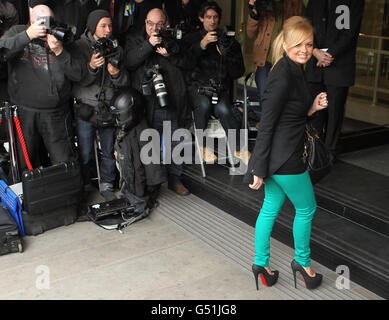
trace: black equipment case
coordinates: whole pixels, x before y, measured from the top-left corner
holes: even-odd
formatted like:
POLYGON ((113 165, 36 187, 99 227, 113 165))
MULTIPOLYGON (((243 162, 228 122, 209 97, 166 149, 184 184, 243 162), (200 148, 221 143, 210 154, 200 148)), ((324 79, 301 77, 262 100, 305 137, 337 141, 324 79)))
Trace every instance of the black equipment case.
POLYGON ((27 235, 35 235, 60 226, 72 224, 77 220, 79 207, 82 193, 82 179, 78 162, 71 161, 58 164, 45 168, 36 169, 24 172, 22 176, 23 196, 23 219, 25 231, 27 235))
POLYGON ((9 253, 18 252, 22 252, 23 250, 22 242, 18 226, 16 222, 6 208, 0 205, 0 256, 9 253))

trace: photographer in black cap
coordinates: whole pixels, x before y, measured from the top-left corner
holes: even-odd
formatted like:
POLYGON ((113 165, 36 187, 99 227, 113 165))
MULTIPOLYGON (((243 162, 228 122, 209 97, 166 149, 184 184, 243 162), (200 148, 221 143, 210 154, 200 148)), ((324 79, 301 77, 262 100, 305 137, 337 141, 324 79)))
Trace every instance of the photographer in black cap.
MULTIPOLYGON (((41 165, 41 161, 39 157, 39 150, 43 142, 53 164, 65 161, 77 160, 77 154, 74 149, 72 123, 72 113, 70 108, 71 94, 71 81, 80 81, 85 74, 86 68, 82 60, 73 55, 72 44, 65 44, 55 36, 48 33, 48 26, 54 18, 53 12, 46 5, 37 5, 31 10, 30 25, 15 25, 6 32, 0 40, 0 46, 5 52, 5 58, 8 63, 8 90, 11 103, 17 105, 20 120, 31 164, 35 168, 41 165)), ((19 153, 20 169, 22 170, 27 167, 19 144, 19 153)))
POLYGON ((77 133, 81 158, 82 170, 85 185, 89 184, 89 163, 92 156, 96 129, 99 134, 102 155, 100 169, 100 191, 107 201, 114 199, 114 185, 116 178, 116 171, 114 153, 115 132, 114 121, 109 109, 111 100, 116 90, 129 85, 129 76, 122 62, 123 56, 122 48, 117 45, 116 40, 112 38, 112 21, 109 12, 99 9, 89 13, 86 30, 76 44, 80 53, 85 60, 87 71, 85 77, 79 82, 74 85, 73 92, 77 102, 75 106, 75 114, 77 122, 77 133))
MULTIPOLYGON (((126 66, 132 73, 133 79, 132 86, 137 90, 143 93, 145 97, 146 109, 146 115, 149 126, 159 131, 161 136, 163 128, 163 122, 168 121, 171 125, 172 134, 177 128, 184 127, 186 121, 190 115, 187 105, 186 87, 181 69, 189 69, 193 67, 193 58, 190 52, 181 49, 180 43, 171 36, 165 36, 163 30, 167 27, 168 23, 166 15, 161 9, 156 8, 149 11, 145 20, 145 27, 142 31, 129 34, 126 40, 126 66)), ((188 195, 190 191, 181 183, 182 165, 176 163, 172 158, 172 163, 167 166, 169 185, 168 187, 180 195, 188 195)), ((175 141, 171 141, 172 151, 179 142, 175 141)))
MULTIPOLYGON (((222 11, 216 2, 205 2, 201 7, 199 14, 199 18, 203 25, 202 29, 191 34, 184 38, 184 42, 189 46, 189 50, 194 53, 196 60, 196 66, 193 71, 187 74, 187 79, 189 95, 194 112, 196 128, 204 130, 207 128, 208 120, 211 114, 220 119, 221 124, 226 132, 230 129, 235 129, 237 134, 235 155, 243 160, 248 162, 249 152, 244 148, 240 149, 239 143, 240 139, 239 133, 240 125, 235 118, 232 111, 232 105, 230 97, 231 83, 236 79, 244 75, 245 69, 241 47, 237 40, 219 28, 222 11)), ((214 162, 217 158, 211 150, 206 147, 202 147, 203 158, 207 162, 214 162)))

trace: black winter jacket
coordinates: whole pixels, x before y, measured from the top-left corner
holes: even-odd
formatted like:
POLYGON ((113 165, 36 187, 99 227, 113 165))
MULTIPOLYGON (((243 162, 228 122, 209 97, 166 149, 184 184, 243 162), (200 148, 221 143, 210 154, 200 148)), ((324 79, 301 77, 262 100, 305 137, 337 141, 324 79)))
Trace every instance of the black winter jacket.
POLYGON ((261 101, 262 109, 262 115, 254 150, 248 166, 248 170, 245 181, 252 183, 252 175, 267 178, 274 174, 290 157, 296 151, 303 155, 303 142, 305 130, 305 126, 308 118, 307 114, 313 102, 313 99, 306 80, 303 67, 297 64, 284 53, 284 57, 277 63, 269 74, 266 80, 264 94, 261 101), (299 152, 298 147, 302 147, 299 152))
POLYGON ((11 102, 17 105, 36 110, 51 110, 68 105, 71 98, 72 81, 79 82, 83 77, 86 70, 86 65, 84 61, 71 53, 70 47, 64 47, 62 53, 56 56, 47 48, 42 45, 37 43, 40 39, 30 41, 27 35, 26 30, 28 26, 24 25, 17 25, 10 28, 0 40, 0 48, 5 48, 8 65, 8 89, 11 102))
POLYGON ((121 177, 121 191, 127 193, 133 194, 139 197, 143 197, 148 195, 148 186, 154 186, 159 185, 167 181, 166 168, 161 164, 144 164, 141 160, 141 148, 150 143, 147 141, 140 141, 140 135, 148 126, 144 118, 140 123, 130 130, 123 140, 116 142, 116 149, 118 153, 118 160, 120 165, 121 177))
POLYGON ((240 44, 236 39, 232 40, 230 47, 225 51, 223 51, 221 56, 217 50, 215 43, 210 43, 204 51, 199 44, 208 31, 203 29, 190 34, 183 39, 187 50, 194 54, 196 61, 196 65, 194 69, 186 74, 186 80, 189 86, 197 87, 209 84, 209 79, 219 80, 225 90, 230 90, 233 80, 237 79, 243 75, 245 71, 244 61, 240 44))
MULTIPOLYGON (((95 107, 99 105, 98 97, 101 91, 103 74, 104 74, 103 93, 100 99, 105 98, 105 102, 109 104, 117 89, 129 86, 129 76, 128 72, 124 66, 123 63, 119 64, 120 73, 119 77, 115 79, 111 77, 107 70, 106 66, 98 68, 94 70, 90 68, 89 63, 91 57, 93 53, 93 49, 92 47, 95 42, 94 38, 89 31, 86 31, 76 43, 77 53, 84 58, 87 70, 84 77, 81 81, 74 84, 73 91, 74 96, 81 102, 95 107)), ((123 51, 121 47, 117 47, 117 56, 119 61, 123 62, 123 51)))
MULTIPOLYGON (((151 45, 147 38, 147 34, 144 27, 141 32, 135 33, 130 33, 126 40, 125 53, 125 63, 131 74, 131 81, 133 88, 142 93, 142 83, 145 78, 145 70, 151 66, 158 64, 161 68, 168 95, 168 107, 176 113, 179 126, 184 127, 190 117, 190 113, 188 107, 187 96, 187 92, 183 74, 183 70, 191 70, 194 66, 194 60, 190 52, 186 50, 179 49, 178 53, 165 57, 155 52, 156 48, 151 45)), ((151 126, 155 108, 159 107, 155 94, 149 96, 145 96, 147 117, 148 122, 151 126)))
POLYGON ((340 86, 346 87, 354 85, 355 78, 356 50, 361 22, 363 16, 364 0, 331 0, 331 6, 328 10, 328 18, 326 6, 328 0, 317 0, 313 1, 309 1, 306 11, 307 18, 310 19, 315 30, 314 39, 314 44, 315 48, 322 49, 328 48, 328 52, 335 58, 329 67, 316 67, 317 60, 314 56, 307 62, 306 71, 308 81, 313 82, 323 82, 327 85, 340 86), (341 6, 348 8, 350 16, 350 29, 339 29, 337 23, 343 19, 342 15, 349 13, 342 10, 337 12, 338 8, 342 8, 341 6))

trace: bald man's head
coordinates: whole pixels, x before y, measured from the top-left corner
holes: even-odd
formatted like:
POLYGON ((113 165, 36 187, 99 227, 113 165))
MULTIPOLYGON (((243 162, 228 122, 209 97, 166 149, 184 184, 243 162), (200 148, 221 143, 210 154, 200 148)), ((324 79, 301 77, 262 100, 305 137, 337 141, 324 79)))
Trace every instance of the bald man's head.
POLYGON ((158 30, 167 26, 167 19, 165 14, 162 10, 158 8, 154 8, 148 12, 145 22, 146 29, 146 33, 150 36, 154 33, 156 33, 158 30))
POLYGON ((44 5, 37 5, 30 9, 30 23, 32 24, 36 21, 38 17, 43 16, 50 16, 54 18, 54 14, 50 8, 48 6, 44 5))

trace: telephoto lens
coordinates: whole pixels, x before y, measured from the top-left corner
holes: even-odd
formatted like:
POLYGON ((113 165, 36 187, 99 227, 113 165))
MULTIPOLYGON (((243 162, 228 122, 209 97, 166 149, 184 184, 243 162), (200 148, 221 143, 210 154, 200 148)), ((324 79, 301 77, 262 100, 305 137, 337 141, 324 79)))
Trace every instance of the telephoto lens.
POLYGON ((155 75, 154 73, 152 80, 157 98, 158 98, 160 106, 162 107, 166 107, 168 105, 167 92, 163 77, 161 73, 156 73, 155 75))

